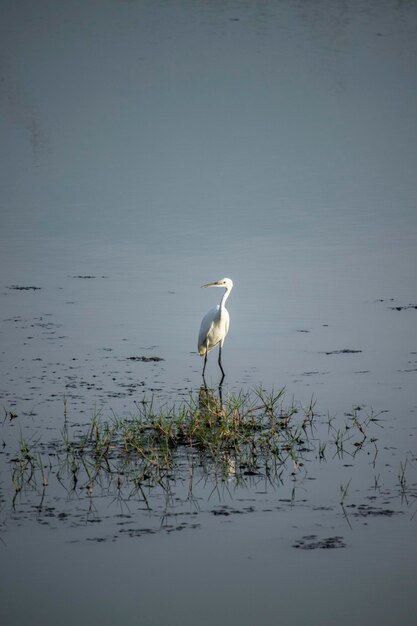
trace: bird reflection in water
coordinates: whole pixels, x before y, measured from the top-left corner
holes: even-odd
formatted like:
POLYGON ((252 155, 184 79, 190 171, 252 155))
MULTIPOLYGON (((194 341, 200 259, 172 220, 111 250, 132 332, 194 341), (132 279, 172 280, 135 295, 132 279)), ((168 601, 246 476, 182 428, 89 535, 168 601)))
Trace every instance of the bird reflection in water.
MULTIPOLYGON (((201 385, 199 389, 199 410, 201 418, 206 421, 207 427, 221 430, 224 428, 225 410, 223 403, 222 390, 222 380, 217 389, 210 388, 205 384, 201 385)), ((216 461, 215 474, 216 478, 220 481, 229 480, 236 477, 237 471, 237 464, 235 456, 231 450, 226 448, 218 451, 218 456, 216 461)), ((215 490, 219 486, 216 481, 215 490)))
POLYGON ((222 384, 219 384, 217 394, 214 388, 210 388, 205 384, 200 386, 199 393, 199 404, 200 414, 211 421, 213 419, 217 421, 221 418, 223 411, 222 384))

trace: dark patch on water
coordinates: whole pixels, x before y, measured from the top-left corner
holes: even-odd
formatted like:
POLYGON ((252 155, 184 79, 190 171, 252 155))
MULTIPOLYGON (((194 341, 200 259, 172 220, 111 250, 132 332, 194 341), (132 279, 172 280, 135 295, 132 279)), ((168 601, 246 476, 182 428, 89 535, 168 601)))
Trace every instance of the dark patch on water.
POLYGON ((353 349, 338 349, 340 350, 327 351, 323 353, 327 355, 344 354, 352 354, 361 353, 362 351, 363 350, 353 349))
POLYGON ((213 515, 218 516, 223 516, 227 517, 231 515, 237 515, 254 512, 256 507, 250 506, 246 507, 242 509, 236 509, 226 505, 221 507, 220 507, 211 511, 213 515))
POLYGON ((147 527, 143 528, 125 529, 120 529, 119 532, 120 535, 126 535, 130 538, 136 538, 145 536, 154 535, 163 532, 170 534, 181 531, 186 530, 194 530, 199 528, 202 526, 198 523, 192 523, 182 522, 177 525, 166 525, 161 527, 153 528, 147 527))
POLYGON ((329 372, 311 371, 306 371, 301 373, 302 376, 311 376, 320 375, 318 376, 328 375, 329 373, 329 372))
POLYGON ((392 310, 401 311, 409 309, 417 309, 417 305, 413 304, 408 304, 410 305, 399 306, 395 306, 389 308, 392 310))
POLYGON ((307 535, 304 536, 293 544, 293 547, 304 550, 329 549, 345 548, 346 544, 343 537, 339 536, 330 537, 320 540, 318 539, 316 535, 307 535))
POLYGON ((76 276, 72 276, 72 278, 77 279, 81 279, 86 280, 99 278, 103 279, 108 277, 103 275, 98 277, 94 275, 74 275, 76 276))
POLYGON ((126 534, 131 538, 139 537, 158 533, 160 529, 156 528, 138 528, 134 529, 120 529, 119 533, 122 534, 126 534))
POLYGON ((146 362, 159 362, 165 360, 161 357, 157 356, 149 356, 151 357, 143 356, 132 356, 126 358, 131 361, 146 362))
POLYGON ((395 511, 391 509, 378 508, 367 505, 360 505, 356 507, 356 505, 349 505, 353 508, 357 509, 351 514, 356 517, 390 517, 402 514, 402 511, 395 511))
POLYGON ((26 286, 16 285, 12 285, 8 287, 8 289, 20 291, 33 291, 40 290, 43 288, 36 286, 26 286))

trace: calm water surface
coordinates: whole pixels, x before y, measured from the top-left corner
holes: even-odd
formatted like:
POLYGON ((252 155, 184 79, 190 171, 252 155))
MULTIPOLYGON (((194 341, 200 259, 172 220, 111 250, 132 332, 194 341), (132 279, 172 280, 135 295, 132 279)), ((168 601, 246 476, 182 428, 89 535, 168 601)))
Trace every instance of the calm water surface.
MULTIPOLYGON (((417 260, 416 112, 417 6, 412 2, 206 2, 106 2, 2 2, 0 10, 1 191, 0 196, 0 394, 5 413, 0 459, 1 615, 4 624, 130 623, 163 626, 195 624, 416 623, 416 424, 417 319, 416 298, 417 260), (103 484, 90 498, 81 489, 74 493, 51 478, 47 489, 24 490, 13 504, 10 462, 22 436, 31 441, 52 441, 61 435, 65 399, 72 429, 89 422, 92 412, 133 414, 139 401, 154 394, 162 402, 179 402, 200 387, 202 362, 195 352, 199 320, 221 295, 217 290, 199 290, 201 284, 229 275, 236 285, 228 302, 232 326, 224 348, 225 394, 263 385, 266 389, 287 387, 287 396, 303 406, 315 397, 323 430, 327 415, 341 421, 355 406, 365 413, 382 412, 370 435, 378 440, 353 458, 328 455, 325 464, 312 457, 303 473, 287 473, 273 486, 257 476, 238 487, 232 478, 219 486, 202 474, 189 498, 187 477, 181 476, 172 495, 155 489, 148 509, 140 497, 114 499, 114 490, 103 484), (342 536, 345 548, 301 550, 296 545, 342 536), (129 360, 133 356, 159 356, 165 360, 150 364, 129 360), (345 512, 340 506, 340 486, 349 484, 345 512), (374 506, 373 514, 357 515, 360 506, 374 506), (406 464, 406 489, 398 480, 406 464)), ((219 375, 215 354, 209 358, 207 382, 216 389, 219 375)))

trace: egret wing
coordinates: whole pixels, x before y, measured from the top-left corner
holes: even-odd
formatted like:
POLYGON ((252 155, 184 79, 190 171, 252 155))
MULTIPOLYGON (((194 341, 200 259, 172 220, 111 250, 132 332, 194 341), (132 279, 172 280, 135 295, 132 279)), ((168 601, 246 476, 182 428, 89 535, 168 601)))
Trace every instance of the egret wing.
POLYGON ((200 355, 203 355, 210 351, 216 345, 221 341, 222 337, 220 326, 220 308, 219 305, 211 309, 204 317, 201 323, 198 340, 198 350, 200 355))

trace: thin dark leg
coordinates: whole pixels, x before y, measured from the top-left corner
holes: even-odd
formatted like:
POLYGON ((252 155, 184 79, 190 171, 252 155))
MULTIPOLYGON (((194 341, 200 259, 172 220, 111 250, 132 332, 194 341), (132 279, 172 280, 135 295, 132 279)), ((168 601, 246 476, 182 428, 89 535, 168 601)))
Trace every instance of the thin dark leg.
POLYGON ((222 389, 223 377, 220 382, 218 388, 220 404, 220 407, 222 410, 223 406, 222 389))
POLYGON ((221 385, 225 377, 225 373, 222 366, 221 361, 221 344, 219 347, 219 352, 218 363, 222 373, 222 378, 220 382, 220 386, 221 385))
POLYGON ((205 371, 207 360, 207 351, 206 351, 204 359, 204 363, 202 375, 204 380, 204 378, 205 371))

